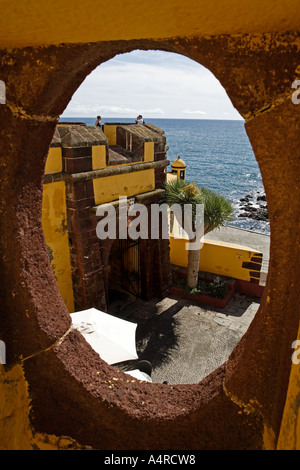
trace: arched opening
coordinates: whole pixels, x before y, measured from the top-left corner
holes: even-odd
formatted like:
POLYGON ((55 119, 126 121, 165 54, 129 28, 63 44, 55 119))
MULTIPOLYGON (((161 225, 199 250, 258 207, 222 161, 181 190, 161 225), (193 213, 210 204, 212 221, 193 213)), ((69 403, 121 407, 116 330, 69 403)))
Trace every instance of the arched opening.
POLYGON ((139 112, 143 111, 144 121, 163 127, 169 146, 167 157, 171 163, 179 155, 188 160, 187 178, 195 178, 199 184, 205 184, 229 198, 235 207, 235 216, 232 224, 241 228, 269 234, 270 230, 264 191, 260 170, 244 127, 244 120, 241 115, 233 106, 224 88, 209 70, 194 60, 176 53, 150 50, 136 50, 131 52, 122 54, 102 64, 93 71, 75 93, 61 117, 62 122, 84 122, 88 125, 94 125, 97 113, 102 115, 102 122, 133 122, 139 112), (194 123, 194 129, 189 129, 191 119, 194 123), (171 118, 177 120, 176 124, 168 122, 171 118), (234 130, 228 126, 237 126, 234 130))
MULTIPOLYGON (((232 226, 220 234, 218 229, 208 236, 210 243, 207 258, 225 256, 225 265, 217 269, 216 264, 221 265, 223 261, 220 257, 214 266, 202 263, 202 276, 236 281, 234 269, 239 269, 239 283, 227 308, 191 299, 178 299, 176 306, 173 298, 161 302, 153 288, 156 272, 153 257, 162 256, 162 252, 152 250, 152 257, 143 263, 145 250, 140 256, 141 248, 138 241, 117 240, 103 243, 102 260, 103 264, 102 283, 98 280, 98 291, 104 283, 107 308, 110 313, 116 312, 118 316, 124 315, 139 324, 138 335, 139 353, 145 359, 151 358, 154 366, 154 376, 173 383, 196 383, 226 361, 235 346, 247 329, 259 306, 262 289, 255 296, 255 288, 260 278, 253 275, 260 253, 260 243, 265 243, 263 257, 266 269, 268 260, 269 238, 252 233, 254 220, 246 217, 240 218, 241 211, 239 198, 253 192, 252 198, 263 189, 259 169, 244 128, 244 122, 238 112, 234 109, 221 85, 209 71, 194 61, 176 54, 151 51, 136 51, 115 58, 103 64, 90 75, 74 95, 60 123, 83 123, 94 128, 96 115, 101 114, 103 128, 112 128, 114 123, 133 124, 142 102, 145 123, 156 126, 164 132, 168 147, 167 158, 172 162, 179 153, 187 164, 186 178, 216 191, 229 198, 235 206, 235 214, 232 226), (133 297, 148 299, 142 308, 140 301, 138 313, 133 297), (187 371, 194 370, 193 374, 178 374, 178 364, 187 371), (168 333, 175 341, 168 341, 169 351, 161 338, 167 339, 168 333), (220 241, 225 253, 220 253, 220 241), (189 327, 194 322, 194 333, 189 327), (231 263, 239 267, 231 269, 231 263), (211 320, 206 316, 209 309, 211 320), (190 119, 196 115, 200 119, 190 119), (151 279, 149 273, 154 270, 151 279), (149 280, 143 282, 143 276, 149 280), (151 296, 155 300, 150 304, 151 296), (139 77, 137 84, 134 77, 139 77), (171 358, 168 365, 167 357, 171 358)), ((175 263, 180 257, 177 252, 184 249, 184 244, 172 246, 171 267, 174 282, 178 271, 184 271, 187 266, 175 263)), ((114 142, 109 146, 107 160, 115 166, 123 164, 122 156, 114 142)), ((125 196, 124 188, 120 186, 108 200, 114 203, 121 196, 125 196)), ((268 222, 264 222, 265 232, 268 232, 268 222)), ((136 154, 133 161, 139 161, 140 156, 136 154)), ((112 175, 111 186, 117 184, 112 175)), ((255 275, 267 275, 258 271, 255 275)), ((96 306, 92 302, 85 307, 96 306)), ((78 270, 78 263, 72 268, 78 270)), ((75 254, 76 244, 71 253, 75 254)), ((136 179, 142 178, 138 172, 136 179)), ((88 258, 86 251, 83 256, 88 258)))

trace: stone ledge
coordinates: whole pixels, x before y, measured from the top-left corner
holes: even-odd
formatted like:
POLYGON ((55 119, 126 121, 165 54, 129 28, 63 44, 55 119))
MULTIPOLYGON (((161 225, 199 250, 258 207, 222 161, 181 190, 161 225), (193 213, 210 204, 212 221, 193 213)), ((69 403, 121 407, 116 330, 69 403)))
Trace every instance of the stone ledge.
POLYGON ((163 168, 168 166, 170 162, 167 160, 163 161, 141 163, 137 163, 129 164, 125 166, 117 167, 112 167, 84 172, 77 173, 67 174, 63 172, 51 174, 44 175, 44 184, 60 181, 69 181, 74 182, 85 181, 98 178, 111 176, 118 174, 124 174, 132 172, 136 172, 151 169, 163 168))
POLYGON ((69 180, 74 182, 86 180, 94 179, 133 172, 143 171, 145 170, 159 168, 167 167, 170 163, 167 159, 166 161, 150 162, 129 164, 124 166, 112 167, 90 171, 88 172, 72 174, 65 175, 64 179, 69 180))

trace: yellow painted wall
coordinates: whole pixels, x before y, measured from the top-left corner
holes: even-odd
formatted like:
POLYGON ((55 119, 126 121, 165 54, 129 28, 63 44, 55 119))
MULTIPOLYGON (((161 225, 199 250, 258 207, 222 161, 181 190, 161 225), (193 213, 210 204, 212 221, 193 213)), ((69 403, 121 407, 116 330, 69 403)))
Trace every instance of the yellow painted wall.
POLYGON ((150 191, 155 189, 155 180, 154 169, 150 169, 141 171, 115 175, 111 176, 94 179, 93 181, 95 200, 95 204, 100 204, 118 199, 121 196, 132 196, 150 191))
POLYGON ((47 158, 45 169, 45 174, 49 174, 58 173, 62 171, 62 151, 61 147, 50 147, 47 158))
POLYGON ((174 177, 173 179, 178 178, 176 179, 181 179, 185 180, 186 171, 185 168, 172 168, 173 171, 177 173, 169 173, 168 180, 171 181, 172 177, 173 174, 175 178, 174 177), (182 171, 184 176, 182 179, 181 177, 182 171))
MULTIPOLYGON (((104 168, 106 167, 106 148, 103 144, 98 146, 92 146, 92 160, 93 170, 104 168)), ((154 142, 144 142, 144 160, 138 163, 149 162, 154 161, 154 142)), ((117 166, 130 165, 131 163, 119 163, 116 165, 108 165, 111 166, 117 166)), ((115 136, 111 136, 109 132, 111 141, 115 136)), ((113 126, 108 126, 111 127, 113 126)))
POLYGON ((16 365, 8 371, 4 371, 4 366, 0 364, 0 446, 1 450, 13 450, 15 449, 22 450, 30 448, 33 436, 30 427, 28 414, 30 402, 28 394, 28 386, 25 380, 23 370, 21 365, 16 365), (14 417, 14 419, 9 418, 14 417))
POLYGON ((53 436, 52 445, 50 443, 50 436, 44 436, 33 432, 29 419, 30 400, 28 392, 28 384, 25 378, 23 368, 21 364, 17 364, 8 371, 4 371, 4 367, 0 363, 0 432, 1 440, 0 444, 1 450, 26 450, 36 448, 43 450, 54 450, 58 448, 58 438, 53 436), (48 441, 48 445, 45 443, 48 441), (14 417, 14 419, 9 418, 14 417))
POLYGON ((154 142, 145 142, 144 145, 144 161, 147 162, 154 161, 154 142))
MULTIPOLYGON (((277 447, 278 450, 284 450, 288 449, 293 450, 300 450, 300 408, 299 401, 300 379, 300 350, 297 345, 295 365, 292 360, 292 365, 287 395, 280 432, 277 447)), ((295 350, 291 344, 291 361, 295 350)), ((294 339, 300 342, 300 329, 299 327, 298 336, 294 339)))
POLYGON ((256 0, 230 0, 224 1, 198 0, 189 0, 185 2, 178 0, 163 1, 159 0, 146 0, 142 2, 127 2, 123 0, 101 3, 101 8, 95 8, 95 0, 76 1, 72 0, 40 2, 40 0, 29 0, 23 3, 16 0, 1 0, 0 29, 0 48, 21 47, 36 45, 89 42, 151 38, 169 38, 186 36, 249 33, 263 33, 271 31, 298 31, 300 22, 300 15, 297 0, 290 0, 271 2, 256 0))
POLYGON ((109 145, 116 145, 116 133, 117 125, 104 125, 104 132, 106 137, 107 137, 109 145))
POLYGON ((52 268, 56 279, 59 290, 66 305, 70 313, 74 312, 74 307, 70 259, 68 237, 68 233, 66 224, 67 222, 65 190, 65 181, 44 184, 43 195, 42 223, 51 263, 52 268))
MULTIPOLYGON (((251 257, 255 254, 262 254, 258 251, 248 247, 217 241, 208 240, 204 239, 203 246, 200 251, 199 270, 225 276, 231 277, 242 280, 250 281, 249 269, 243 268, 242 265, 243 262, 251 262, 251 257)), ((170 259, 171 263, 178 266, 187 267, 188 263, 188 252, 185 248, 185 245, 188 239, 170 237, 170 259)))
POLYGON ((96 146, 92 146, 92 166, 93 170, 104 168, 106 167, 106 146, 104 145, 100 145, 96 146))
POLYGON ((0 446, 1 450, 63 450, 82 449, 84 448, 71 438, 63 436, 48 435, 40 433, 36 433, 32 428, 29 417, 30 405, 30 399, 28 389, 28 384, 25 377, 22 364, 17 364, 7 371, 4 370, 4 366, 0 362, 0 446))
MULTIPOLYGON (((52 267, 60 293, 70 313, 74 311, 74 305, 72 285, 71 269, 66 221, 65 181, 44 184, 42 220, 45 237, 52 267)), ((155 189, 155 179, 154 170, 151 169, 138 172, 127 173, 108 177, 100 178, 94 180, 95 203, 99 204, 117 199, 120 196, 132 196, 136 194, 144 193, 155 189)), ((52 174, 62 172, 62 152, 61 147, 50 147, 48 155, 45 170, 45 174, 52 174)), ((92 146, 92 158, 93 170, 104 168, 106 167, 106 145, 92 146)), ((146 161, 154 161, 154 142, 145 142, 145 155, 146 161)), ((106 126, 111 131, 110 138, 112 142, 115 138, 116 126, 106 126)))

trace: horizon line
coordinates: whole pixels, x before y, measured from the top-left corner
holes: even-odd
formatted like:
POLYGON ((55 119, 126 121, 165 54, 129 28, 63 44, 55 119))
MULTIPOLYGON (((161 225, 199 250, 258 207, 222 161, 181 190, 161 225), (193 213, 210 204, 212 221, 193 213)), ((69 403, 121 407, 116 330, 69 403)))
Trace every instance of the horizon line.
MULTIPOLYGON (((178 117, 155 117, 151 116, 149 117, 145 117, 145 121, 147 119, 159 119, 164 120, 168 119, 181 120, 215 120, 234 121, 244 121, 245 123, 245 119, 241 117, 240 119, 220 118, 204 118, 178 117)), ((59 119, 96 119, 96 116, 60 116, 59 119)), ((124 116, 118 116, 120 117, 113 116, 111 117, 107 116, 105 117, 101 117, 101 119, 124 119, 135 120, 137 116, 133 117, 129 116, 128 117, 124 116)))

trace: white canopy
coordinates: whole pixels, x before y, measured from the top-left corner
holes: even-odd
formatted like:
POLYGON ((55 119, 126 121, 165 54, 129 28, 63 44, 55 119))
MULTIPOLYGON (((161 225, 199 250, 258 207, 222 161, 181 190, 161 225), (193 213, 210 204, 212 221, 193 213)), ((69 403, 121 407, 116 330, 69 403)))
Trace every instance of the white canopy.
POLYGON ((136 348, 136 340, 135 336, 136 332, 137 324, 110 315, 95 308, 89 309, 71 314, 73 328, 78 330, 92 347, 100 356, 104 360, 109 364, 114 364, 128 360, 134 359, 138 359, 136 348))

